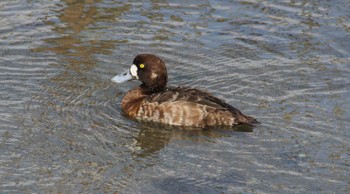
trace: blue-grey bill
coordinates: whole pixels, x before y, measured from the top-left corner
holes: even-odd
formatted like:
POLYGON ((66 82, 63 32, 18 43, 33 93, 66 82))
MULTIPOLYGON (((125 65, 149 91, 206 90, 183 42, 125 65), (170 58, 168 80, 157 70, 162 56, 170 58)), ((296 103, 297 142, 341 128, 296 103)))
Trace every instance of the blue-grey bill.
POLYGON ((113 82, 118 83, 122 83, 133 79, 133 76, 130 74, 130 70, 128 70, 122 73, 117 75, 110 80, 113 82))

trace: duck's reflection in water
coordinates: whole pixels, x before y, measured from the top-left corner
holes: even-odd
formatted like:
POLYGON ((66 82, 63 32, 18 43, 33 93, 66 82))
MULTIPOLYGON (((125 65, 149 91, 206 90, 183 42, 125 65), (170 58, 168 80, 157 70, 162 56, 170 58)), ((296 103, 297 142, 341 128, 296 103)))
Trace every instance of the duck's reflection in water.
POLYGON ((134 152, 134 156, 139 157, 145 157, 159 152, 168 145, 170 141, 182 140, 186 141, 199 142, 215 142, 216 139, 226 137, 233 135, 238 132, 252 132, 254 127, 247 125, 238 125, 233 128, 207 128, 203 129, 199 128, 195 128, 171 126, 157 124, 151 123, 142 123, 140 130, 135 138, 134 152))

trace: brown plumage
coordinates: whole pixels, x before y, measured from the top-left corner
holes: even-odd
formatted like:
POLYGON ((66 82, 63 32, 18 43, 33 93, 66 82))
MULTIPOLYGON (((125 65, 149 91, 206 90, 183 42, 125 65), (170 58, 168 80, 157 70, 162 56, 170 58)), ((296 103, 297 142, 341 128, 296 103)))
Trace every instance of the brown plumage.
MULTIPOLYGON (((167 79, 167 74, 165 65, 163 61, 155 55, 147 54, 137 55, 134 61, 134 65, 130 68, 129 77, 139 79, 142 83, 140 86, 126 93, 122 101, 121 105, 123 112, 132 118, 142 121, 146 121, 172 125, 182 126, 199 127, 204 128, 210 126, 234 126, 238 124, 246 124, 253 125, 259 123, 253 117, 247 116, 237 109, 226 103, 222 100, 206 92, 196 89, 185 87, 166 87, 167 79)), ((120 83, 120 77, 116 76, 112 81, 120 83)))

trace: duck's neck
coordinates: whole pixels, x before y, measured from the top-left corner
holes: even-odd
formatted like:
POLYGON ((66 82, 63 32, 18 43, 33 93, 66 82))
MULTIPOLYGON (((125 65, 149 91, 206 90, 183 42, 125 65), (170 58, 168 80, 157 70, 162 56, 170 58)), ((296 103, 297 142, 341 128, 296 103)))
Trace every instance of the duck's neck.
POLYGON ((142 89, 143 94, 149 95, 155 93, 163 91, 166 89, 166 84, 160 84, 149 86, 143 83, 142 83, 139 88, 140 88, 141 91, 142 89))

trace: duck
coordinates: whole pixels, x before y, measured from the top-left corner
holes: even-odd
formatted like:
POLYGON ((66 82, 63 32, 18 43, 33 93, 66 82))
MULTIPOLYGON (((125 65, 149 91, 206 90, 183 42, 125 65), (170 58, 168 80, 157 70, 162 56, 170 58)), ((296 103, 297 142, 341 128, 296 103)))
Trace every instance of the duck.
POLYGON ((227 127, 233 127, 237 125, 246 124, 251 126, 255 126, 260 123, 253 117, 245 115, 239 110, 230 105, 223 100, 216 97, 209 93, 209 92, 185 86, 167 86, 168 77, 167 70, 165 63, 161 58, 153 54, 139 54, 134 58, 133 63, 126 71, 113 77, 111 81, 118 84, 131 80, 139 80, 142 84, 127 92, 122 99, 121 104, 121 108, 124 114, 129 117, 138 121, 164 124, 174 126, 192 127, 201 128, 224 126, 227 127))

